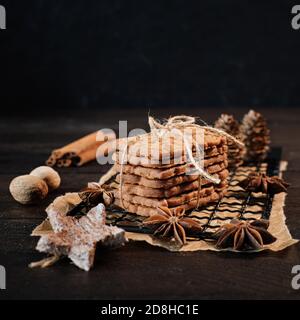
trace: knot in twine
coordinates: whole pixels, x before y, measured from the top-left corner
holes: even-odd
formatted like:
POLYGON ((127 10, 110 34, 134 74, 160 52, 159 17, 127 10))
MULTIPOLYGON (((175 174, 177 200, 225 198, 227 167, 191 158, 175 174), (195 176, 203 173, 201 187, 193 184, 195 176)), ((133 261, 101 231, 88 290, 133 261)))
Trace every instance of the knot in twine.
MULTIPOLYGON (((207 124, 203 125, 196 124, 196 118, 194 117, 184 115, 180 115, 169 118, 164 124, 160 123, 152 117, 150 115, 148 120, 150 128, 152 133, 162 136, 169 130, 170 131, 176 129, 179 134, 183 137, 184 142, 184 146, 187 152, 189 158, 196 171, 204 177, 210 181, 216 184, 220 183, 220 179, 216 178, 205 171, 203 169, 199 164, 193 155, 191 146, 189 144, 184 134, 180 129, 189 128, 193 128, 206 130, 216 134, 220 136, 225 136, 234 143, 244 147, 244 144, 240 141, 231 135, 222 130, 208 126, 207 124)), ((201 146, 196 143, 196 151, 199 156, 201 150, 203 151, 201 146)))
POLYGON ((163 124, 160 123, 152 117, 150 116, 148 117, 148 121, 151 131, 151 132, 156 130, 159 129, 166 129, 170 130, 175 128, 176 129, 177 129, 194 126, 196 121, 195 117, 188 116, 184 115, 178 115, 180 116, 175 116, 170 118, 163 124))
MULTIPOLYGON (((161 123, 149 115, 148 120, 151 132, 161 138, 169 131, 174 130, 182 136, 184 142, 184 146, 188 155, 189 160, 195 169, 195 171, 199 173, 199 181, 197 201, 197 209, 199 202, 200 198, 201 182, 201 178, 203 177, 215 184, 219 184, 221 180, 211 175, 205 171, 196 159, 193 154, 192 149, 186 137, 182 131, 182 129, 188 128, 192 128, 201 129, 211 132, 220 136, 225 136, 229 140, 238 145, 244 147, 243 143, 231 135, 224 131, 220 129, 215 128, 208 125, 202 121, 204 125, 196 124, 196 118, 194 117, 183 115, 171 117, 164 123, 161 123)), ((120 179, 120 198, 123 208, 125 208, 123 201, 123 195, 122 191, 123 183, 123 166, 126 154, 128 147, 127 141, 123 150, 121 158, 120 179)), ((201 150, 204 149, 196 143, 196 152, 199 156, 201 150)))

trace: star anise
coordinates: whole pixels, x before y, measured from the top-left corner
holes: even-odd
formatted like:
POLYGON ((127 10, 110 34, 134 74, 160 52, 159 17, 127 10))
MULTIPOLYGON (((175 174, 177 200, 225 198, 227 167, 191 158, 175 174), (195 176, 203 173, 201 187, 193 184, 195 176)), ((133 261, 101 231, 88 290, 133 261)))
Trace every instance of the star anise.
POLYGON ((287 192, 287 187, 290 185, 282 179, 277 176, 274 176, 270 177, 263 173, 253 172, 251 173, 250 173, 248 177, 240 182, 239 185, 247 191, 256 192, 260 192, 273 195, 279 193, 283 192, 287 192))
POLYGON ((102 203, 106 206, 108 206, 113 203, 114 198, 112 193, 106 190, 96 182, 90 182, 87 187, 78 193, 79 197, 81 198, 81 202, 66 214, 70 216, 75 216, 79 217, 86 214, 89 210, 100 203, 102 203))
POLYGON ((186 232, 197 233, 201 232, 202 230, 201 224, 191 218, 185 216, 185 210, 181 208, 176 208, 174 209, 162 206, 157 208, 158 212, 157 214, 151 216, 142 223, 147 226, 151 226, 155 228, 154 235, 159 235, 163 237, 172 238, 181 245, 186 244, 186 232))
POLYGON ((265 245, 273 243, 276 239, 271 233, 267 231, 269 225, 268 221, 263 219, 257 220, 250 222, 234 219, 229 223, 224 225, 214 234, 214 238, 217 239, 216 247, 221 249, 230 248, 241 251, 244 250, 256 250, 261 249, 265 245))
POLYGON ((113 201, 113 195, 112 193, 107 191, 101 187, 98 183, 94 182, 90 182, 87 187, 80 192, 79 195, 83 202, 94 206, 100 203, 104 203, 106 205, 110 205, 113 201))

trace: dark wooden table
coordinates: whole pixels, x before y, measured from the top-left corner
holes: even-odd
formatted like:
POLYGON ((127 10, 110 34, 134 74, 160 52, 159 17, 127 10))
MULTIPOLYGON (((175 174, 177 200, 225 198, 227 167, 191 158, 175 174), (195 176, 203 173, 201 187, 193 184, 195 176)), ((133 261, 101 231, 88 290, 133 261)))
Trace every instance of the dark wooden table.
MULTIPOLYGON (((242 254, 206 252, 174 253, 142 243, 130 243, 121 249, 98 251, 94 269, 88 273, 80 270, 69 263, 66 259, 47 269, 30 269, 26 266, 33 261, 38 260, 44 256, 35 251, 36 238, 29 237, 31 230, 46 217, 45 208, 55 197, 69 191, 77 191, 90 181, 96 181, 108 168, 93 162, 81 168, 59 169, 62 179, 62 187, 38 206, 23 206, 14 201, 7 190, 12 177, 29 172, 35 167, 43 164, 52 149, 63 145, 85 134, 104 127, 118 129, 118 120, 128 120, 129 129, 138 127, 147 128, 147 108, 128 110, 123 109, 108 110, 104 108, 98 111, 52 112, 41 110, 36 114, 19 114, 1 117, 0 126, 0 264, 6 267, 7 275, 7 290, 0 290, 0 299, 84 299, 157 298, 232 299, 296 299, 300 298, 300 290, 293 290, 291 286, 291 270, 293 266, 300 263, 300 245, 298 244, 278 253, 265 252, 257 254, 242 254)), ((259 109, 267 117, 271 131, 273 145, 283 146, 283 159, 288 160, 289 164, 285 177, 292 185, 289 190, 285 211, 289 228, 294 238, 300 238, 300 142, 300 109, 293 108, 259 109)), ((153 110, 152 114, 161 117, 185 113, 198 116, 210 123, 223 111, 232 112, 238 117, 242 116, 249 108, 235 108, 219 109, 205 108, 179 109, 165 109, 153 110)))

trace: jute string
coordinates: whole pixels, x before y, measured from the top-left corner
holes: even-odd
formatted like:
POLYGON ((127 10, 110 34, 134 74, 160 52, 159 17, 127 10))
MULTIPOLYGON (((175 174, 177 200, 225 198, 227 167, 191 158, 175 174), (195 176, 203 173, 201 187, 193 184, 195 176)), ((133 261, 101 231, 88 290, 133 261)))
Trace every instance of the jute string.
MULTIPOLYGON (((229 140, 238 145, 243 147, 245 145, 243 143, 231 135, 222 130, 212 127, 206 124, 202 125, 196 123, 196 118, 194 117, 182 115, 169 118, 166 123, 161 123, 156 120, 150 116, 148 117, 148 121, 150 128, 151 134, 155 135, 161 140, 166 133, 171 131, 178 134, 183 138, 184 146, 188 156, 188 158, 195 169, 199 175, 199 180, 197 198, 197 208, 199 205, 201 186, 201 181, 202 177, 203 177, 215 184, 220 184, 220 179, 215 177, 211 175, 203 169, 193 154, 192 148, 188 142, 186 137, 182 131, 187 128, 192 128, 205 130, 216 134, 220 136, 225 136, 229 140)), ((120 194, 120 199, 122 207, 126 210, 123 200, 123 168, 127 151, 131 143, 126 142, 124 147, 121 153, 120 174, 119 190, 120 194)), ((196 153, 199 157, 202 148, 195 142, 196 153)))

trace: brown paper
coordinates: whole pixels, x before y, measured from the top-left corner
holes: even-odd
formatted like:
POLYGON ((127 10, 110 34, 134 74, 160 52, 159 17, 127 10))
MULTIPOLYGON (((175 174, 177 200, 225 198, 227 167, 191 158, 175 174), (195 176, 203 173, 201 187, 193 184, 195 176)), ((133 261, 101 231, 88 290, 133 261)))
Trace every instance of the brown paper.
MULTIPOLYGON (((274 196, 270 218, 269 220, 270 224, 268 231, 278 239, 273 243, 264 247, 264 248, 260 250, 256 250, 248 251, 246 252, 254 252, 266 250, 268 249, 272 251, 279 251, 284 249, 298 242, 300 240, 293 239, 285 222, 286 218, 284 212, 284 208, 286 193, 281 193, 274 196)), ((220 250, 215 247, 213 242, 204 241, 204 240, 191 241, 187 241, 187 244, 182 247, 178 247, 173 243, 162 241, 158 238, 156 238, 151 235, 138 233, 126 232, 126 235, 129 240, 138 241, 145 241, 151 245, 156 246, 162 247, 170 251, 196 251, 201 250, 224 251, 230 251, 239 252, 229 248, 220 250)), ((286 170, 287 166, 287 162, 282 161, 280 165, 280 176, 282 176, 282 172, 286 170)))
MULTIPOLYGON (((66 214, 71 210, 78 204, 81 202, 81 198, 79 197, 78 193, 66 193, 65 195, 58 197, 46 208, 46 213, 50 210, 55 210, 61 212, 62 214, 66 214)), ((48 219, 46 219, 40 224, 32 231, 31 236, 42 236, 47 234, 53 232, 52 226, 48 220, 48 219)))
MULTIPOLYGON (((286 218, 284 212, 284 206, 286 194, 285 193, 281 193, 274 196, 269 222, 270 222, 269 230, 271 234, 275 236, 278 239, 273 243, 258 251, 266 250, 277 251, 282 250, 298 242, 298 239, 293 239, 285 222, 286 218)), ((148 234, 128 232, 125 235, 128 240, 137 241, 144 241, 150 244, 150 245, 162 247, 168 250, 177 252, 182 251, 197 251, 201 250, 224 251, 235 251, 231 249, 226 249, 220 250, 215 247, 213 242, 201 240, 188 240, 186 245, 179 247, 175 242, 165 241, 148 234)), ((66 195, 56 198, 52 204, 45 210, 47 211, 53 209, 59 210, 65 214, 81 201, 77 193, 67 193, 66 195)), ((52 231, 51 226, 47 220, 47 219, 34 229, 31 236, 40 236, 52 231)), ((282 172, 286 170, 287 162, 282 161, 280 165, 280 177, 282 172)), ((235 190, 237 187, 231 184, 231 190, 235 190)), ((234 217, 227 213, 229 219, 234 217)), ((259 250, 254 250, 246 252, 256 252, 259 250)), ((241 171, 246 170, 242 166, 241 171)), ((263 167, 262 171, 267 169, 263 167)), ((257 206, 253 206, 254 210, 257 206)), ((202 211, 205 212, 205 207, 202 211)))

